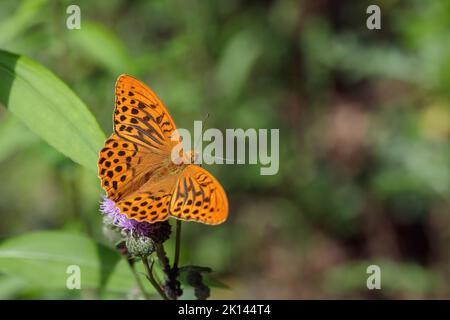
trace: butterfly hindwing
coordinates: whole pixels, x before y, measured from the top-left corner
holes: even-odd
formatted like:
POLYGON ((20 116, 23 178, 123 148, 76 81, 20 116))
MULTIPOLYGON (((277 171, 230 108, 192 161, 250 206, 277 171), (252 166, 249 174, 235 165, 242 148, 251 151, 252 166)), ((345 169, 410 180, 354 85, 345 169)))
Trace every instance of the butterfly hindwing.
POLYGON ((128 218, 140 221, 146 221, 152 223, 167 220, 168 218, 168 209, 171 197, 171 193, 157 192, 152 193, 144 192, 139 192, 117 203, 117 207, 120 209, 121 213, 126 214, 128 218))
POLYGON ((228 213, 228 201, 225 193, 219 182, 206 170, 196 165, 188 165, 184 170, 178 180, 173 192, 170 207, 170 213, 174 218, 190 221, 196 221, 208 224, 219 224, 226 220, 228 213))
POLYGON ((163 175, 156 171, 156 174, 152 177, 134 193, 124 198, 116 204, 122 213, 127 215, 128 218, 140 221, 146 221, 151 223, 159 221, 163 221, 167 219, 169 215, 169 207, 173 189, 178 178, 178 175, 163 175))

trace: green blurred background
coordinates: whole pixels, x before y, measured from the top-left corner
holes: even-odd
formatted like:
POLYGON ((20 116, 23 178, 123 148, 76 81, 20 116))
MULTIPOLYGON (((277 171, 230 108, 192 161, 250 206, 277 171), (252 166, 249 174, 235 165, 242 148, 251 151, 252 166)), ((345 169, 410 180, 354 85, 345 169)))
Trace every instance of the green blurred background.
MULTIPOLYGON (((179 127, 191 128, 193 120, 201 120, 210 113, 206 127, 227 128, 280 128, 280 170, 276 176, 259 176, 259 165, 208 166, 221 182, 230 198, 230 217, 224 225, 213 227, 192 223, 184 224, 182 262, 210 266, 228 289, 212 288, 212 298, 291 299, 316 298, 449 298, 450 182, 450 1, 334 1, 257 0, 203 1, 186 0, 170 1, 88 1, 2 0, 0 4, 0 48, 31 57, 47 67, 71 87, 86 103, 108 135, 112 131, 113 89, 117 76, 127 72, 147 83, 162 98, 179 127), (366 268, 372 264, 380 265, 382 273, 382 290, 368 290, 366 268), (66 9, 72 3, 81 7, 81 30, 67 30, 66 9), (381 6, 381 30, 368 30, 366 9, 371 3, 381 6)), ((58 153, 2 108, 0 114, 0 237, 7 238, 37 230, 79 230, 104 243, 98 206, 102 192, 97 177, 58 153)), ((65 297, 63 293, 52 293, 44 288, 29 288, 25 285, 10 291, 8 275, 0 273, 0 298, 30 298, 65 297)))

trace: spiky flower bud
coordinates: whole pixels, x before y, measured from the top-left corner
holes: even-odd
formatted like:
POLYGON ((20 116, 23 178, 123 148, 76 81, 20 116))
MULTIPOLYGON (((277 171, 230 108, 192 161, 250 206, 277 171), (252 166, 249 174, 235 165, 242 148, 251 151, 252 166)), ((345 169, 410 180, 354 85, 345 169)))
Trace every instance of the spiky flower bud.
POLYGON ((143 236, 135 236, 130 234, 127 238, 126 241, 126 247, 128 248, 128 252, 133 256, 147 256, 154 252, 155 248, 155 246, 154 242, 151 238, 143 236))

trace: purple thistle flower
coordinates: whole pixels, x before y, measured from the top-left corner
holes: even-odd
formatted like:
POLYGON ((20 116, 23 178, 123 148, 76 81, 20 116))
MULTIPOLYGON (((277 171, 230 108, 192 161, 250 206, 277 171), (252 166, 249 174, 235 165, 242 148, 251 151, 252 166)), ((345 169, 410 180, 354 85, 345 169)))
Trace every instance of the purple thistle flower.
POLYGON ((129 234, 137 236, 143 236, 152 238, 157 243, 161 243, 167 240, 170 236, 171 230, 170 225, 167 221, 152 223, 145 221, 140 222, 133 219, 129 219, 126 215, 121 213, 119 208, 116 206, 114 201, 104 196, 100 206, 100 211, 104 214, 107 219, 107 223, 117 227, 129 234))
POLYGON ((144 236, 149 236, 152 230, 152 225, 146 221, 140 222, 133 219, 129 219, 126 215, 121 213, 119 208, 116 206, 114 201, 104 196, 100 208, 101 212, 109 219, 109 223, 123 230, 132 234, 144 236))

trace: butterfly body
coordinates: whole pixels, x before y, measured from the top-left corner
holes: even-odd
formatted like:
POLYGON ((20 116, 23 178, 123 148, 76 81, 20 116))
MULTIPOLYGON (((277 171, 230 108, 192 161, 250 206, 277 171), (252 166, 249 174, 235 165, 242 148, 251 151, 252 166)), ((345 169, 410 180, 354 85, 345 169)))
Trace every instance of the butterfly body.
POLYGON ((170 217, 190 221, 196 221, 209 224, 217 224, 224 221, 228 214, 228 201, 225 193, 219 182, 207 171, 193 163, 197 156, 194 150, 186 153, 181 148, 173 159, 172 150, 180 146, 181 140, 177 134, 175 123, 159 98, 149 88, 139 81, 127 75, 121 75, 116 84, 116 105, 114 113, 114 132, 107 140, 104 147, 100 152, 98 167, 102 186, 110 199, 114 201, 121 212, 131 219, 151 222, 164 221, 170 217))

